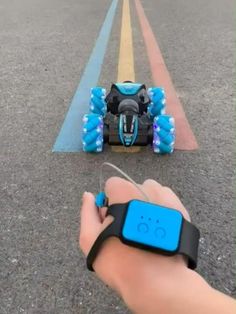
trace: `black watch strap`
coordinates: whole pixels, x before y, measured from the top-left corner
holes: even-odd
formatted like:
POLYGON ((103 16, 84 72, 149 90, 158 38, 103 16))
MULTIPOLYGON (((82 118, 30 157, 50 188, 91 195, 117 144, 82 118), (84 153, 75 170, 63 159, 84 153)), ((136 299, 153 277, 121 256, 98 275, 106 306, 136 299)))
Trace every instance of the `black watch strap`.
POLYGON ((101 233, 95 241, 87 257, 87 267, 90 271, 94 271, 93 267, 93 263, 104 241, 108 238, 113 236, 116 237, 120 238, 121 231, 121 227, 122 227, 128 203, 125 203, 121 204, 116 204, 109 206, 107 212, 106 216, 111 215, 114 217, 114 221, 104 230, 101 233))
MULTIPOLYGON (((122 228, 126 213, 127 208, 129 203, 123 204, 116 204, 109 206, 107 212, 107 216, 111 214, 114 218, 114 221, 100 234, 94 243, 87 257, 87 267, 90 271, 94 271, 93 268, 93 263, 102 245, 106 239, 113 236, 122 239, 121 234, 122 228)), ((191 269, 195 269, 197 266, 197 262, 198 248, 200 233, 198 229, 194 225, 183 218, 182 229, 181 233, 179 246, 178 251, 174 254, 181 254, 185 256, 188 260, 188 267, 191 269)))
POLYGON ((181 233, 179 246, 178 250, 178 254, 181 254, 188 258, 188 266, 190 269, 194 269, 197 267, 198 247, 199 243, 200 233, 197 227, 188 221, 183 218, 182 229, 181 233))

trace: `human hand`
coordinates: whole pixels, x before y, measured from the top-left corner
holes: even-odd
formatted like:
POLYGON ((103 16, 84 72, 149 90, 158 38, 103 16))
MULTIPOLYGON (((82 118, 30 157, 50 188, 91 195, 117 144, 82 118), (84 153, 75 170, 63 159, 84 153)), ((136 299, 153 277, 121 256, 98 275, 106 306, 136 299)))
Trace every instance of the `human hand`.
MULTIPOLYGON (((137 296, 138 293, 142 294, 142 300, 145 296, 145 286, 148 286, 148 299, 150 299, 152 291, 156 300, 158 295, 161 298, 163 294, 173 288, 173 284, 182 279, 187 270, 186 264, 184 258, 179 255, 169 257, 152 253, 125 245, 116 238, 111 238, 106 240, 94 262, 93 267, 99 277, 107 284, 120 293, 123 298, 131 308, 136 308, 139 300, 137 296), (135 288, 135 296, 132 295, 135 288), (158 286, 160 289, 159 293, 157 290, 158 286), (153 290, 151 289, 153 284, 153 290)), ((95 202, 94 196, 90 193, 85 192, 81 212, 81 225, 79 241, 81 248, 86 256, 87 256, 93 244, 98 236, 114 219, 110 216, 106 217, 106 208, 102 208, 98 211, 95 202)), ((159 184, 153 180, 146 180, 141 187, 152 203, 154 203, 179 210, 188 221, 190 219, 187 211, 179 199, 172 190, 159 184)), ((105 192, 109 200, 109 205, 117 203, 125 203, 133 199, 138 199, 143 200, 143 196, 133 184, 120 178, 114 177, 106 181, 105 192)))
MULTIPOLYGON (((187 268, 186 263, 183 257, 179 255, 171 256, 166 256, 153 253, 125 245, 116 238, 110 238, 105 241, 94 262, 93 267, 97 274, 104 282, 117 291, 132 311, 141 314, 154 314, 158 313, 165 314, 207 314, 211 313, 218 314, 233 314, 236 310, 236 303, 233 299, 210 287, 202 277, 197 273, 187 268)), ((85 255, 87 256, 93 244, 98 236, 114 219, 110 216, 106 217, 107 208, 101 208, 98 212, 93 194, 85 192, 81 212, 81 225, 79 239, 80 246, 85 255)), ((185 219, 190 219, 187 211, 179 199, 171 189, 167 188, 152 180, 146 180, 141 187, 152 203, 156 203, 160 205, 176 209, 181 212, 185 219)), ((109 205, 117 203, 125 203, 133 199, 143 199, 142 195, 136 187, 131 183, 125 180, 114 177, 106 181, 105 192, 109 200, 109 205)))

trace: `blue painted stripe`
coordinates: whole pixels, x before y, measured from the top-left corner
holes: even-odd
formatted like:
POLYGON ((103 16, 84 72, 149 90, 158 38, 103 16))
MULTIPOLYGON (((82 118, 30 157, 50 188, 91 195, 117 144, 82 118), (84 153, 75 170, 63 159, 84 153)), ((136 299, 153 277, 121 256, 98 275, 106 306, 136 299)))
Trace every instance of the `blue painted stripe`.
POLYGON ((73 98, 65 119, 55 143, 53 148, 53 152, 78 152, 82 150, 82 144, 81 140, 82 132, 82 119, 84 114, 88 113, 89 107, 90 93, 90 89, 98 84, 100 74, 111 31, 116 10, 118 2, 118 0, 113 0, 106 17, 95 45, 80 82, 75 94, 73 98))

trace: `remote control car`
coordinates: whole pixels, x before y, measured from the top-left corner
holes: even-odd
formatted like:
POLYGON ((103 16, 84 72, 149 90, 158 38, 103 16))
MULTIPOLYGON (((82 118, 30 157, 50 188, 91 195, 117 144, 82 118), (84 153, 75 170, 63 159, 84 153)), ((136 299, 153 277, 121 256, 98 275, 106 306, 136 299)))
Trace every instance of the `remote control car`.
POLYGON ((126 81, 121 83, 112 84, 110 92, 107 95, 105 89, 101 87, 96 87, 91 89, 90 109, 90 113, 86 114, 83 119, 83 135, 82 133, 83 149, 86 152, 101 152, 103 149, 103 144, 107 143, 110 145, 122 145, 127 147, 136 146, 144 146, 151 144, 155 153, 169 154, 173 152, 175 140, 175 127, 173 117, 165 114, 165 106, 166 102, 164 89, 156 86, 147 90, 145 84, 134 83, 130 81, 126 81))

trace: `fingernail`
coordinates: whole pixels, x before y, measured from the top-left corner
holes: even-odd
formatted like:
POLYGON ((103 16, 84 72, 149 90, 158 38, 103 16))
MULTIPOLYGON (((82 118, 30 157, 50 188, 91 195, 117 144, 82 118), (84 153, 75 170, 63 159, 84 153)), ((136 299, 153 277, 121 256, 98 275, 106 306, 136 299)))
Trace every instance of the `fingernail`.
POLYGON ((82 199, 83 202, 84 200, 88 194, 89 193, 85 191, 83 194, 82 199))

